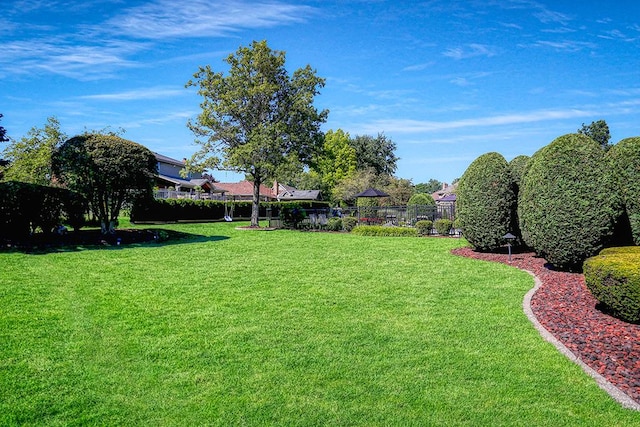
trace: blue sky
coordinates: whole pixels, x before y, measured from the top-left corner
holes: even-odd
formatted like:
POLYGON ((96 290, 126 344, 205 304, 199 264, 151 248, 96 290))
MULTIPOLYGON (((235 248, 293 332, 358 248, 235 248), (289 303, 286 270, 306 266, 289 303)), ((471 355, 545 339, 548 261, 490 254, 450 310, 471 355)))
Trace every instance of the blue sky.
MULTIPOLYGON (((310 64, 327 82, 315 106, 331 110, 324 130, 341 128, 352 135, 383 133, 397 144, 398 167, 396 175, 419 183, 434 178, 447 183, 463 174, 470 163, 481 154, 496 150, 508 160, 520 154, 530 155, 560 135, 576 131, 583 124, 604 118, 610 126, 613 142, 640 134, 640 1, 535 1, 531 0, 433 1, 151 0, 4 0, 0 23, 0 114, 10 137, 19 139, 33 126, 43 127, 48 116, 56 116, 65 132, 71 136, 86 129, 123 128, 125 137, 173 158, 190 157, 197 149, 185 122, 198 113, 200 100, 194 90, 183 87, 200 65, 210 65, 216 71, 226 71, 224 57, 255 40, 267 40, 272 49, 286 51, 288 71, 310 64)), ((232 181, 239 177, 229 172, 213 172, 217 180, 232 181)))

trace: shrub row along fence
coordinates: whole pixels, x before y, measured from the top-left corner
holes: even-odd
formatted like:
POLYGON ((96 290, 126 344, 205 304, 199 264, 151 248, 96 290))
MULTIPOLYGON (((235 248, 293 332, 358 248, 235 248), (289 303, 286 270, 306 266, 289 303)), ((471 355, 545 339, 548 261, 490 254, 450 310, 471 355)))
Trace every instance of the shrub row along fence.
MULTIPOLYGON (((252 210, 252 201, 230 201, 178 199, 150 199, 137 201, 131 208, 131 221, 136 223, 157 222, 222 221, 226 218, 236 220, 250 220, 252 210)), ((278 217, 282 208, 306 210, 321 209, 328 209, 329 204, 325 202, 261 202, 259 206, 259 217, 264 220, 274 216, 278 217)))
POLYGON ((64 189, 12 181, 0 183, 0 238, 6 238, 10 239, 27 237, 38 229, 47 234, 52 232, 58 225, 67 224, 76 230, 84 226, 87 210, 87 204, 85 200, 80 194, 64 189))

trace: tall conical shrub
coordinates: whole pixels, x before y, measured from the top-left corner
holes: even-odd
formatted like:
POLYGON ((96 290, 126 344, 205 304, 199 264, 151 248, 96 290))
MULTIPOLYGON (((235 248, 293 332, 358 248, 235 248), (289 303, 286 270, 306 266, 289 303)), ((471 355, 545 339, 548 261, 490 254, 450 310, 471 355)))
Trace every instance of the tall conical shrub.
POLYGON ((633 137, 624 139, 612 146, 607 152, 606 156, 610 164, 624 210, 628 218, 631 229, 632 238, 635 245, 640 245, 640 137, 633 137))
POLYGON ((524 241, 540 255, 559 268, 572 269, 579 269, 585 259, 598 253, 607 238, 612 232, 617 203, 610 169, 605 159, 605 154, 601 147, 589 137, 579 134, 567 134, 556 139, 533 155, 522 180, 519 193, 518 210, 520 225, 524 241))
POLYGON ((508 163, 500 153, 491 152, 478 157, 465 171, 458 184, 456 207, 456 215, 465 237, 475 250, 482 251, 491 251, 497 249, 505 243, 503 236, 509 232, 514 232, 510 228, 515 199, 513 191, 512 180, 508 163))

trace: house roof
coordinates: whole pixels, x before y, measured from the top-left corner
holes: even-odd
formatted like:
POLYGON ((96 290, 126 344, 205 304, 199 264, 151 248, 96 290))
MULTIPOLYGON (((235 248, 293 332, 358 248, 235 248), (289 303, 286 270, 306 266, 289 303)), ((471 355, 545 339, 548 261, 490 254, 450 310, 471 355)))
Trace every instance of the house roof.
POLYGON ((448 194, 437 200, 440 202, 451 202, 456 201, 457 197, 456 198, 456 194, 448 194))
POLYGON ((292 189, 281 193, 278 195, 278 199, 287 200, 318 200, 320 197, 320 190, 302 190, 292 189))
POLYGON ((455 183, 450 185, 448 184, 444 184, 442 188, 432 194, 432 196, 435 201, 439 201, 440 200, 444 197, 455 193, 456 189, 457 189, 458 183, 455 183))
POLYGON ((184 161, 177 160, 161 154, 154 152, 157 161, 164 163, 170 164, 182 167, 186 166, 184 161))
MULTIPOLYGON (((215 183, 215 187, 226 192, 228 196, 253 196, 253 183, 245 180, 237 183, 215 183)), ((260 187, 260 196, 264 196, 272 198, 275 196, 271 188, 269 188, 261 184, 260 187)))

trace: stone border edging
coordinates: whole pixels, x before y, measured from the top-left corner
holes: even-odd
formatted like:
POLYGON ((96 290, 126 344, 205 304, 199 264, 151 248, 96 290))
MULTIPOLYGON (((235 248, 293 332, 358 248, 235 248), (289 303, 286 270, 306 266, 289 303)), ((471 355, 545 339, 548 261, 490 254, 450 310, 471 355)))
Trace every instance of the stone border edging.
POLYGON ((610 382, 603 376, 586 364, 545 328, 538 320, 531 307, 531 300, 533 296, 542 285, 542 281, 532 272, 527 270, 523 270, 533 276, 536 285, 525 295, 523 302, 523 310, 527 317, 532 323, 544 339, 554 345, 558 351, 580 367, 589 375, 594 378, 599 387, 609 394, 615 400, 625 408, 640 411, 640 404, 610 382))

